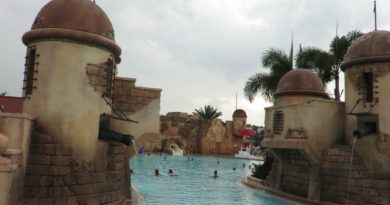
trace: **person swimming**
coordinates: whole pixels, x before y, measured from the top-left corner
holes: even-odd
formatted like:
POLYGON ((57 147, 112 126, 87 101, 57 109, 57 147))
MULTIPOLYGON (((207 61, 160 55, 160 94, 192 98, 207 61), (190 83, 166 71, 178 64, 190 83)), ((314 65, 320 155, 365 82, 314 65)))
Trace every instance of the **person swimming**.
POLYGON ((237 170, 235 169, 237 168, 233 167, 233 171, 237 170))
POLYGON ((214 176, 212 177, 217 178, 218 176, 217 170, 214 170, 214 176))
POLYGON ((157 169, 155 169, 154 174, 155 176, 159 176, 159 170, 157 169))
POLYGON ((170 169, 168 171, 168 175, 170 176, 174 176, 173 171, 174 170, 170 169))

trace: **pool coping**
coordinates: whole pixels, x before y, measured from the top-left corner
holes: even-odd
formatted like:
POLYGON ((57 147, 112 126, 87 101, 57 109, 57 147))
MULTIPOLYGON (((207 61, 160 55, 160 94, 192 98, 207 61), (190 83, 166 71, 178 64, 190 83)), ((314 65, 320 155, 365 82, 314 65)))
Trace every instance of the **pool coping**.
POLYGON ((132 184, 131 185, 131 190, 132 196, 131 201, 131 205, 147 205, 147 204, 141 192, 139 192, 137 188, 132 184))
POLYGON ((317 205, 338 205, 333 203, 321 201, 317 201, 309 200, 309 199, 294 195, 283 192, 279 190, 277 190, 266 185, 264 181, 251 176, 247 176, 241 179, 242 184, 248 187, 257 191, 261 190, 270 195, 281 199, 286 200, 292 203, 298 204, 317 205))

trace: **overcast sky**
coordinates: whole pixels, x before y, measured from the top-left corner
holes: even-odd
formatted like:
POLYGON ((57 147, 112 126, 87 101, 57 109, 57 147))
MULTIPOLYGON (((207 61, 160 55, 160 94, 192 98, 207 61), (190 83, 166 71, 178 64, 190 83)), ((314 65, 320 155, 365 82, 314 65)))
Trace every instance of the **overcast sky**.
MULTIPOLYGON (((296 51, 299 46, 315 46, 328 50, 329 43, 334 36, 337 20, 339 25, 338 34, 344 34, 355 29, 365 32, 372 31, 374 27, 373 0, 199 0, 96 0, 97 4, 105 11, 114 26, 116 41, 122 49, 122 61, 118 66, 119 76, 137 78, 137 86, 162 88, 161 105, 161 114, 172 111, 191 112, 195 109, 207 104, 214 106, 223 112, 222 120, 230 120, 235 107, 235 97, 238 92, 238 106, 247 112, 249 123, 262 125, 264 120, 264 107, 268 105, 259 94, 252 104, 244 99, 243 88, 247 79, 254 73, 268 71, 261 66, 261 55, 270 47, 284 49, 288 54, 291 43, 291 32, 294 32, 294 47, 296 51)), ((21 41, 21 36, 30 29, 32 23, 40 8, 46 4, 49 0, 1 0, 0 8, 1 46, 0 91, 7 91, 9 95, 20 96, 22 85, 24 67, 25 47, 21 41)), ((377 0, 378 29, 390 30, 390 15, 385 16, 390 7, 390 0, 377 0)), ((331 85, 326 88, 332 90, 331 85)))

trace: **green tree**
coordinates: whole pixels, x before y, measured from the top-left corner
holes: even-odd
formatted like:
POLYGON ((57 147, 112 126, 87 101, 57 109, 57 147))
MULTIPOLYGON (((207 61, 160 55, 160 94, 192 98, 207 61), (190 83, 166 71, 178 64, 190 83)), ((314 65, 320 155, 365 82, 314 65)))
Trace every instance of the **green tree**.
POLYGON ((349 47, 353 42, 355 40, 363 34, 362 32, 354 30, 355 31, 350 31, 347 35, 339 37, 339 36, 334 37, 330 44, 330 48, 328 52, 321 49, 313 47, 307 47, 300 50, 296 57, 296 63, 297 67, 311 69, 318 73, 320 77, 324 83, 330 82, 331 80, 335 80, 335 88, 334 93, 336 102, 340 100, 340 93, 339 82, 340 66, 347 51, 349 47))
POLYGON ((204 108, 195 109, 195 112, 192 113, 197 114, 203 119, 209 121, 222 115, 222 113, 220 112, 215 108, 209 105, 205 105, 204 108))
POLYGON ((251 102, 253 101, 255 96, 259 93, 268 101, 273 101, 274 97, 274 93, 276 92, 278 82, 282 76, 293 68, 293 63, 292 50, 289 57, 284 51, 279 49, 271 48, 265 52, 262 56, 262 63, 263 67, 271 69, 266 73, 256 73, 249 78, 244 88, 244 94, 247 99, 251 102))

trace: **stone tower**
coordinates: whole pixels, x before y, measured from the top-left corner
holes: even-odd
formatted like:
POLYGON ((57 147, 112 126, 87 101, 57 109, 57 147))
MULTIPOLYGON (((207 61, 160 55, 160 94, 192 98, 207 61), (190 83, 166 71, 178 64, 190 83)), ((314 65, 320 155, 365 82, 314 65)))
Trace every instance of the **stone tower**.
POLYGON ((102 9, 89 0, 53 0, 43 7, 34 20, 31 30, 24 34, 23 41, 27 48, 26 65, 24 83, 24 104, 23 111, 36 119, 37 128, 46 134, 53 136, 58 142, 71 144, 77 151, 76 155, 92 159, 95 152, 96 139, 98 135, 99 117, 101 113, 111 113, 111 109, 102 96, 106 95, 109 100, 112 94, 112 86, 116 65, 119 60, 120 48, 114 41, 114 31, 110 21, 102 9))
MULTIPOLYGON (((109 120, 102 116, 113 116, 115 109, 112 108, 113 86, 116 70, 116 64, 119 63, 121 50, 114 40, 114 30, 108 17, 98 5, 89 0, 52 0, 42 8, 36 17, 30 30, 24 34, 23 41, 27 48, 26 62, 23 93, 24 97, 23 111, 33 118, 36 126, 31 138, 30 154, 27 164, 24 199, 32 204, 35 200, 38 204, 123 204, 130 196, 129 187, 130 181, 128 159, 124 153, 127 147, 122 144, 130 145, 130 137, 109 129, 109 120)), ((115 116, 117 120, 121 116, 115 116)))
POLYGON ((344 114, 343 103, 330 100, 324 88, 324 85, 319 77, 313 71, 306 69, 293 69, 285 74, 279 81, 275 95, 275 105, 265 108, 265 135, 261 145, 267 148, 273 153, 277 160, 270 178, 274 180, 271 184, 276 188, 285 192, 314 200, 318 200, 320 196, 320 168, 322 151, 334 146, 342 136, 344 125, 344 114))
POLYGON ((390 131, 390 116, 389 109, 390 97, 389 93, 390 85, 390 31, 374 31, 360 37, 351 45, 344 58, 342 68, 345 73, 345 101, 346 123, 345 135, 349 144, 352 144, 354 135, 358 135, 358 137, 364 137, 356 142, 356 151, 362 158, 369 170, 376 172, 390 172, 390 153, 389 149, 390 131))
POLYGON ((236 109, 238 110, 235 110, 232 117, 233 117, 233 133, 237 135, 238 135, 239 131, 243 129, 245 129, 246 125, 247 116, 245 111, 241 109, 236 109))

